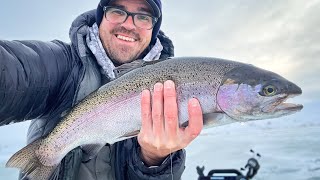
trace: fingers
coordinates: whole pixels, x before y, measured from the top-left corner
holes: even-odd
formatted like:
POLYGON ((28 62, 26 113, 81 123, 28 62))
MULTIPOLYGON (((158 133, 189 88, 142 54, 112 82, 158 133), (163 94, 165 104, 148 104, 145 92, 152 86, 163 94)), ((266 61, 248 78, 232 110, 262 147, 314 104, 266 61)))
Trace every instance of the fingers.
POLYGON ((175 86, 173 82, 174 81, 166 81, 164 84, 164 108, 165 130, 168 138, 169 137, 172 139, 176 139, 178 128, 179 128, 178 123, 178 113, 177 100, 175 86))
POLYGON ((153 126, 152 128, 154 133, 156 137, 162 137, 164 132, 163 109, 163 84, 159 83, 156 83, 154 87, 154 91, 152 101, 152 114, 153 126))
POLYGON ((177 97, 175 86, 172 81, 166 81, 164 84, 158 83, 154 85, 154 90, 151 99, 150 91, 146 90, 142 92, 141 104, 142 126, 141 131, 138 137, 138 141, 142 148, 153 153, 156 156, 160 156, 186 147, 194 139, 200 134, 203 126, 203 120, 201 107, 198 100, 194 98, 190 99, 188 103, 189 125, 184 129, 179 128, 177 97))
POLYGON ((151 98, 150 91, 148 90, 143 90, 141 96, 141 109, 142 123, 141 132, 148 134, 150 133, 148 132, 152 132, 152 125, 151 108, 151 98))
POLYGON ((188 104, 189 122, 188 126, 184 131, 184 137, 185 137, 184 141, 187 145, 188 144, 199 135, 203 127, 203 119, 201 107, 198 100, 194 98, 193 98, 191 99, 190 99, 188 104))

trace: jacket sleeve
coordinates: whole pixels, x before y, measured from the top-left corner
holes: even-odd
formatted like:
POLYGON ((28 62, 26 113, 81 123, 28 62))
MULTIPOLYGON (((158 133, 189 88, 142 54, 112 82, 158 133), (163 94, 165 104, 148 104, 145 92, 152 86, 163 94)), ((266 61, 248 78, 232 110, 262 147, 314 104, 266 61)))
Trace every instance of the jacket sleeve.
POLYGON ((4 125, 15 122, 20 122, 26 120, 37 118, 50 114, 61 103, 59 99, 56 98, 59 93, 61 94, 63 89, 63 82, 70 76, 74 62, 70 61, 71 53, 70 46, 59 41, 46 42, 34 41, 8 41, 0 40, 0 125, 4 125))
MULTIPOLYGON (((124 145, 118 146, 123 148, 119 151, 122 151, 123 157, 126 157, 126 163, 122 163, 124 167, 121 171, 123 172, 116 172, 116 179, 140 180, 160 180, 158 179, 165 180, 180 180, 183 172, 185 168, 185 150, 180 150, 176 152, 172 153, 172 155, 167 158, 160 166, 154 167, 148 167, 144 165, 140 157, 139 150, 140 148, 136 138, 132 138, 131 140, 125 140, 124 145), (119 174, 123 174, 124 177, 121 177, 122 175, 119 176, 119 174)), ((120 158, 122 157, 117 157, 120 158)), ((117 161, 120 162, 122 161, 117 161)))

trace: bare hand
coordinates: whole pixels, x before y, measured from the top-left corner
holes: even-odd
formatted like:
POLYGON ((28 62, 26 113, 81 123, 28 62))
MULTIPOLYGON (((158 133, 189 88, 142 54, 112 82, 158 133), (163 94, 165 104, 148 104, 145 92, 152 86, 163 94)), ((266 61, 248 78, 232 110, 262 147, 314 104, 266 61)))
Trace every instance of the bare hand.
POLYGON ((138 136, 138 141, 141 147, 141 153, 144 163, 150 166, 153 165, 158 165, 171 153, 184 148, 201 133, 203 122, 202 111, 198 100, 194 98, 190 99, 188 104, 189 124, 187 128, 179 128, 178 119, 178 111, 175 84, 171 81, 166 81, 164 84, 158 83, 154 87, 154 91, 151 104, 151 97, 149 89, 142 92, 141 106, 142 120, 142 127, 138 136))

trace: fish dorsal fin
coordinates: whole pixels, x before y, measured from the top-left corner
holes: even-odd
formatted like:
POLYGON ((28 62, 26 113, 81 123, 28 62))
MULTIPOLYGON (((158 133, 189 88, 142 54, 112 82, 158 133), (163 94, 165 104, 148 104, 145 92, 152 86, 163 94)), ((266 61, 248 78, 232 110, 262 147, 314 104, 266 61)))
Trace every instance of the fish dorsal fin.
POLYGON ((139 134, 140 130, 135 130, 137 131, 130 132, 126 134, 122 135, 124 136, 119 137, 120 139, 125 138, 129 138, 137 136, 139 134))
POLYGON ((127 73, 135 69, 143 67, 149 65, 155 64, 162 61, 164 60, 161 60, 145 61, 142 59, 137 59, 139 60, 131 61, 133 62, 123 64, 115 68, 114 71, 115 77, 118 78, 127 73))
POLYGON ((87 144, 82 146, 82 150, 84 151, 84 161, 87 161, 95 157, 102 148, 105 145, 103 144, 87 144))
POLYGON ((136 130, 132 132, 129 132, 123 135, 116 138, 115 141, 116 142, 120 141, 134 137, 135 137, 139 134, 140 130, 136 130))

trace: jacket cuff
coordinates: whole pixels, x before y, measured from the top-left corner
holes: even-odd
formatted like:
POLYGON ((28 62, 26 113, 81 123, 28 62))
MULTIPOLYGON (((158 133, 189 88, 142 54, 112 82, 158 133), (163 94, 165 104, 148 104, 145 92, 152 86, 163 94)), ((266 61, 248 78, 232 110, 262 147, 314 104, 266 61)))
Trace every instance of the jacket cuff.
POLYGON ((185 168, 185 150, 180 150, 171 154, 164 160, 160 166, 153 166, 149 167, 145 165, 144 164, 140 156, 140 148, 138 144, 137 142, 134 147, 132 153, 132 158, 130 158, 129 163, 129 173, 130 177, 135 177, 138 179, 155 179, 172 180, 172 175, 174 180, 178 180, 180 179, 183 172, 185 168))

